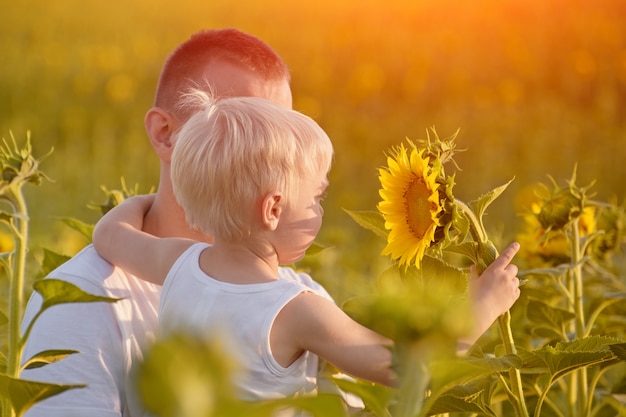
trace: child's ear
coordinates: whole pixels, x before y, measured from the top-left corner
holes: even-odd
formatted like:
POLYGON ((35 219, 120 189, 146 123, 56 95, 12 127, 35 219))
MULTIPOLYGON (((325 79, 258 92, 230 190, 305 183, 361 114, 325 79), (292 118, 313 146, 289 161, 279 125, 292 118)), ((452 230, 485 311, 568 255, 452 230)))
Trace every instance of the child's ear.
POLYGON ((264 225, 268 230, 272 231, 276 230, 279 222, 282 211, 283 203, 283 197, 281 193, 277 192, 272 192, 267 194, 264 198, 262 202, 262 214, 261 212, 263 226, 264 225))

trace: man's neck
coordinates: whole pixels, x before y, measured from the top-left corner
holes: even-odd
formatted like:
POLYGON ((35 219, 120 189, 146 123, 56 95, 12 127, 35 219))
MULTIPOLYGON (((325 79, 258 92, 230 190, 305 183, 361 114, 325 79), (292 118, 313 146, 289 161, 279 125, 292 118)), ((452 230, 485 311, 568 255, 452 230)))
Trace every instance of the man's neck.
POLYGON ((156 194, 153 205, 144 217, 143 231, 158 237, 177 237, 186 238, 211 243, 211 239, 199 231, 190 228, 185 219, 184 211, 175 201, 174 197, 169 198, 163 191, 156 194))

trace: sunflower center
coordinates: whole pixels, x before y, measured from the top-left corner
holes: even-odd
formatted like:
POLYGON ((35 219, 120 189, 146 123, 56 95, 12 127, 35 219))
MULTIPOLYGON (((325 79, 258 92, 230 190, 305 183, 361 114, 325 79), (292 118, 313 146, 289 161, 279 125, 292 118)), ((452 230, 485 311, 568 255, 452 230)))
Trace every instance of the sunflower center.
POLYGON ((432 224, 431 210, 432 204, 428 199, 431 194, 431 190, 427 187, 423 178, 416 176, 408 186, 404 194, 406 207, 406 221, 409 228, 418 239, 422 239, 432 224))

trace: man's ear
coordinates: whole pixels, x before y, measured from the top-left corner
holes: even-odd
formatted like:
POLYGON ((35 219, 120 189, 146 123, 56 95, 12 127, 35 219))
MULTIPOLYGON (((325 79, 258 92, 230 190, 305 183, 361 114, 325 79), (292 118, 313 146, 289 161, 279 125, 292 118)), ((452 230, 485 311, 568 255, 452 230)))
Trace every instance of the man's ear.
POLYGON ((152 107, 147 113, 144 119, 145 127, 152 145, 160 159, 166 162, 170 162, 173 149, 172 137, 174 132, 175 127, 174 118, 167 112, 157 107, 152 107))
POLYGON ((268 229, 266 230, 275 231, 278 226, 282 212, 283 204, 283 198, 282 193, 276 192, 269 193, 263 198, 261 206, 262 211, 261 216, 262 224, 268 229))

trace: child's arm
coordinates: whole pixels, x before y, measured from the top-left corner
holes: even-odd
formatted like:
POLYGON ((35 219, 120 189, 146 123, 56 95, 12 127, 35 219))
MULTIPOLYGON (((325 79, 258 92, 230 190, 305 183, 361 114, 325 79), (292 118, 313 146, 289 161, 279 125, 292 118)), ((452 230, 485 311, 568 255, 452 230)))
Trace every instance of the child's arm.
MULTIPOLYGON (((285 306, 278 315, 272 327, 270 339, 273 354, 275 358, 296 358, 301 351, 310 351, 340 370, 355 377, 389 386, 394 386, 395 374, 391 368, 392 362, 391 346, 394 342, 359 324, 351 318, 336 305, 330 301, 313 293, 307 292, 296 297, 285 306)), ((284 367, 290 363, 283 363, 284 367)))
POLYGON ((475 266, 471 268, 471 274, 469 284, 469 294, 474 315, 474 328, 472 333, 459 342, 459 353, 466 351, 493 323, 497 318, 511 308, 520 295, 519 281, 517 277, 518 269, 516 265, 510 263, 519 249, 519 244, 515 242, 508 246, 492 264, 488 266, 479 277, 475 270, 475 266))
POLYGON ((154 195, 144 195, 129 198, 111 210, 97 222, 93 235, 93 244, 100 255, 108 261, 118 266, 127 272, 149 282, 161 285, 174 262, 194 241, 181 238, 158 238, 142 231, 144 216, 151 206, 154 199, 154 195))

